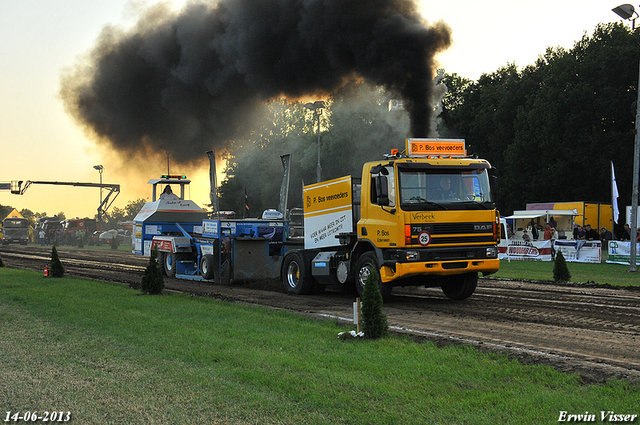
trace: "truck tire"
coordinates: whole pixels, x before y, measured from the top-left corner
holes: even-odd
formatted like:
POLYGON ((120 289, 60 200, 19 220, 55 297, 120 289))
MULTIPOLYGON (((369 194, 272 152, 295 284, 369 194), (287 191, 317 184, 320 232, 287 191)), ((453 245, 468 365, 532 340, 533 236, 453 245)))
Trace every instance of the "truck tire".
POLYGON ((376 257, 373 252, 367 252, 362 255, 357 262, 356 279, 356 288, 360 297, 363 297, 364 289, 367 279, 373 270, 378 271, 378 278, 377 283, 384 301, 388 301, 390 298, 393 285, 389 283, 383 283, 380 278, 379 274, 380 268, 376 257))
POLYGON ((283 263, 282 278, 285 291, 290 294, 299 295, 306 295, 311 293, 314 288, 314 279, 308 275, 307 277, 308 271, 302 255, 296 252, 292 252, 286 256, 283 263))
POLYGON ((157 255, 157 260, 156 260, 159 266, 159 268, 163 276, 167 276, 167 273, 165 269, 165 253, 163 252, 158 252, 157 255))
POLYGON ((205 254, 207 255, 202 256, 200 267, 201 276, 205 279, 209 280, 214 279, 214 275, 216 268, 216 261, 214 255, 210 254, 205 254))
POLYGON ((176 259, 177 255, 173 253, 165 252, 162 256, 163 260, 162 262, 164 273, 169 277, 175 277, 176 273, 176 259))
POLYGON ((478 273, 468 273, 466 274, 451 276, 449 282, 443 285, 442 286, 443 293, 449 298, 455 300, 462 300, 471 296, 474 292, 477 286, 478 278, 478 273))

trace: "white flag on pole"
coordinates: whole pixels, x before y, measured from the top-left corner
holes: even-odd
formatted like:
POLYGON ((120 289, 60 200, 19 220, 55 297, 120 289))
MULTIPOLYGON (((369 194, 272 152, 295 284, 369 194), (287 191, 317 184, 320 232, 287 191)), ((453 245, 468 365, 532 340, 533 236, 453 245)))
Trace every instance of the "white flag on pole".
POLYGON ((612 187, 612 199, 613 217, 613 221, 618 224, 619 215, 619 211, 617 199, 618 199, 619 195, 617 184, 615 176, 614 165, 611 160, 611 165, 612 187))

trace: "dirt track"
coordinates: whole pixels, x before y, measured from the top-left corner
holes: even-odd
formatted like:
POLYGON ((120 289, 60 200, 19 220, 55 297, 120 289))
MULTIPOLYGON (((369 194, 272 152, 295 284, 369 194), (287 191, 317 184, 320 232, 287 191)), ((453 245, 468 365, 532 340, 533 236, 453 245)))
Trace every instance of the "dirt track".
MULTIPOLYGON (((393 330, 442 345, 453 344, 472 345, 484 351, 504 353, 530 364, 547 364, 564 371, 580 374, 585 382, 604 382, 614 377, 640 384, 640 291, 627 288, 618 289, 594 285, 558 285, 548 282, 530 282, 489 279, 481 279, 476 293, 469 299, 459 302, 449 300, 437 289, 413 288, 395 288, 392 301, 385 304, 383 308, 393 330)), ((329 291, 321 295, 295 297, 285 294, 279 282, 260 282, 248 285, 215 285, 165 278, 166 290, 186 291, 198 295, 286 310, 329 320, 351 320, 354 295, 329 291)), ((148 260, 123 251, 100 251, 61 247, 58 251, 68 274, 138 286, 148 260)), ((0 247, 0 256, 8 267, 27 268, 42 271, 50 258, 50 247, 9 245, 0 247)))

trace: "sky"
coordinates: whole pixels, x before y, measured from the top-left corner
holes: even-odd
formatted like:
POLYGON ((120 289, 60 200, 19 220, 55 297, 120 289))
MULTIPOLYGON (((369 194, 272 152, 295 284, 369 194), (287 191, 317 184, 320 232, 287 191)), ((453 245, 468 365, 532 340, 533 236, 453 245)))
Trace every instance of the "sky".
MULTIPOLYGON (((141 163, 153 162, 151 169, 146 168, 143 174, 133 166, 126 167, 114 155, 99 148, 65 112, 59 96, 61 74, 91 49, 102 29, 108 25, 128 28, 136 22, 140 8, 156 3, 130 0, 0 0, 0 132, 0 184, 18 180, 98 183, 100 177, 93 165, 104 165, 103 183, 120 184, 121 192, 112 206, 123 208, 129 201, 150 197, 151 189, 147 181, 167 171, 167 160, 140 158, 141 163)), ((452 29, 453 45, 438 57, 441 69, 476 81, 483 73, 491 73, 512 62, 521 67, 532 64, 549 47, 571 48, 584 34, 591 35, 597 23, 621 21, 611 9, 621 4, 619 0, 541 0, 537 2, 448 0, 440 1, 422 0, 423 15, 430 22, 445 21, 452 29)), ((0 190, 0 204, 53 215, 63 211, 67 217, 94 217, 100 200, 100 189, 49 185, 32 185, 22 196, 0 190)), ((172 173, 187 174, 193 183, 187 197, 202 206, 209 203, 208 160, 203 152, 202 168, 194 170, 170 167, 172 173)), ((179 9, 185 2, 176 0, 172 6, 179 9)))

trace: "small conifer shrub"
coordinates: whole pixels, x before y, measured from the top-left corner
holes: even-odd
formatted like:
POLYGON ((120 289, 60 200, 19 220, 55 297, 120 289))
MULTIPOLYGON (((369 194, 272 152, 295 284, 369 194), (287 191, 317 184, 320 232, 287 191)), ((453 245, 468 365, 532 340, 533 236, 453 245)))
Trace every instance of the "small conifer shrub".
POLYGON ((110 249, 115 250, 119 249, 118 248, 118 245, 117 236, 115 235, 111 238, 110 243, 110 249))
POLYGON ((141 289, 143 294, 157 295, 162 293, 164 286, 163 276, 157 260, 158 255, 156 247, 154 248, 151 253, 149 262, 141 281, 141 289))
POLYGON ((4 267, 5 266, 3 261, 1 257, 0 258, 0 267, 4 267))
POLYGON ((52 248, 51 256, 50 269, 50 277, 63 277, 65 271, 63 266, 59 258, 55 244, 52 248))
POLYGON ((557 250, 553 271, 553 275, 554 281, 559 282, 567 282, 571 279, 571 275, 566 263, 566 261, 561 250, 557 250))
POLYGON ((374 267, 367 278, 363 292, 362 311, 362 317, 363 325, 362 329, 366 338, 371 339, 376 339, 386 336, 388 332, 388 326, 387 317, 382 313, 383 298, 380 292, 379 285, 380 278, 377 270, 374 267))

